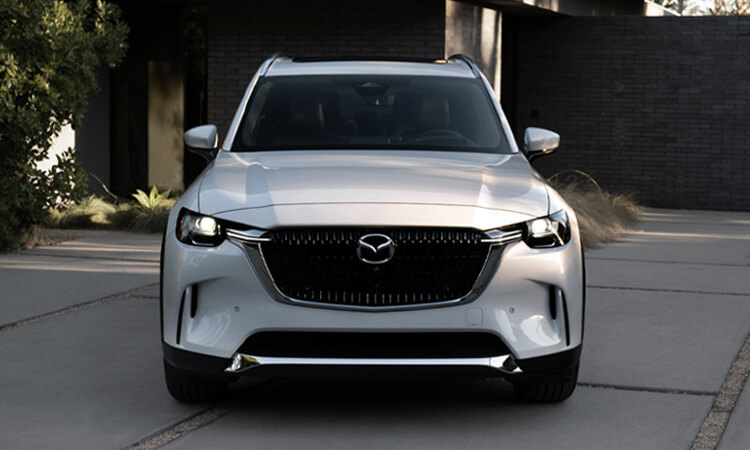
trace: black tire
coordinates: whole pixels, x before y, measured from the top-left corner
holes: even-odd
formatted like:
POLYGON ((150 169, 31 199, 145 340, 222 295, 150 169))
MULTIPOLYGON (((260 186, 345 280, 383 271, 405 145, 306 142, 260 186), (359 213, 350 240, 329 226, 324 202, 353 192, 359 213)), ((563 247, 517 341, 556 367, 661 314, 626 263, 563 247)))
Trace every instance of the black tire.
POLYGON ((178 401, 190 403, 195 403, 215 401, 222 398, 226 394, 229 382, 199 375, 179 369, 171 365, 165 359, 164 364, 164 371, 165 381, 170 395, 178 401))
POLYGON ((575 390, 578 376, 578 364, 562 379, 553 381, 535 381, 529 382, 519 381, 513 383, 514 393, 521 399, 528 402, 537 403, 555 403, 563 401, 570 397, 575 390))

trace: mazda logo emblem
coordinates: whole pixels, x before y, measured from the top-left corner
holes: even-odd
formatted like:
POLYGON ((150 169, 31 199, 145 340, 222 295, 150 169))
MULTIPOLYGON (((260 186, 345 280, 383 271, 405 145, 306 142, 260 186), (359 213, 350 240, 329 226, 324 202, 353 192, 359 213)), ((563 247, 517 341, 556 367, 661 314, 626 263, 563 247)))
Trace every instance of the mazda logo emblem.
POLYGON ((357 245, 357 255, 362 262, 374 265, 383 264, 391 260, 394 256, 396 243, 389 237, 382 234, 367 234, 359 238, 357 245))

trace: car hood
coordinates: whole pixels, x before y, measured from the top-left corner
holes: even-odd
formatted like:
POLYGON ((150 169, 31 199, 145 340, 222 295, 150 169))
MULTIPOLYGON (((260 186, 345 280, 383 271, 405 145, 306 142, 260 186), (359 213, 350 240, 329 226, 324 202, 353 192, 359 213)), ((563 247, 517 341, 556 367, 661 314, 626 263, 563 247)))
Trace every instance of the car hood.
POLYGON ((532 217, 547 215, 548 200, 545 185, 534 173, 521 154, 507 155, 476 153, 412 151, 323 151, 221 152, 202 177, 199 198, 199 206, 202 213, 214 215, 251 208, 277 207, 285 205, 356 204, 444 205, 471 207, 512 212, 532 217))

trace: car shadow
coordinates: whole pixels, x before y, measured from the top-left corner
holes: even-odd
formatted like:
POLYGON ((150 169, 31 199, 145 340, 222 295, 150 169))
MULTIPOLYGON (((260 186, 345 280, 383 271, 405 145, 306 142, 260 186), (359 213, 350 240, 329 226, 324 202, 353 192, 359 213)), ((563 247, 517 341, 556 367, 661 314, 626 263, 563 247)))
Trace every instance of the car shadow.
POLYGON ((512 386, 505 381, 492 379, 348 379, 326 380, 300 379, 279 379, 265 380, 241 379, 230 388, 230 401, 235 408, 249 410, 260 409, 267 413, 278 413, 303 411, 326 415, 340 415, 360 412, 365 414, 397 412, 401 415, 408 415, 412 412, 441 414, 448 410, 454 413, 459 409, 479 411, 489 408, 494 410, 505 403, 511 408, 516 408, 522 403, 513 394, 512 386))

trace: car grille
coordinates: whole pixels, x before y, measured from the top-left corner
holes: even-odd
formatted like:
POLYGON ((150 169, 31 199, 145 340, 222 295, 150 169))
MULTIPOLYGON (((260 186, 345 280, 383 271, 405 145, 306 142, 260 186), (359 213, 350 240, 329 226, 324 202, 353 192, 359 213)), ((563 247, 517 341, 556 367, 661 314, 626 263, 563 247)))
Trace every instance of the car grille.
POLYGON ((470 293, 487 259, 490 245, 480 241, 486 236, 479 231, 464 229, 335 229, 301 230, 285 229, 266 233, 272 240, 261 244, 261 251, 270 274, 278 290, 291 299, 327 304, 369 307, 387 307, 436 303, 462 298, 470 293), (357 252, 359 238, 372 232, 389 236, 395 244, 395 252, 388 262, 375 265, 363 262, 357 252))

